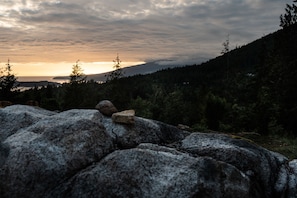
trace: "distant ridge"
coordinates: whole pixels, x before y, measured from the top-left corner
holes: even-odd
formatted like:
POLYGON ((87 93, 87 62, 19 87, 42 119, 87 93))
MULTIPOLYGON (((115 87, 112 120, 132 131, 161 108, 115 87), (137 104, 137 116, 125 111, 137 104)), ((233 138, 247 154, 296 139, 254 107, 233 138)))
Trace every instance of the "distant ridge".
MULTIPOLYGON (((139 65, 126 67, 122 69, 125 77, 137 75, 143 75, 152 73, 161 70, 169 68, 179 67, 181 65, 161 65, 157 62, 150 62, 148 63, 147 63, 139 65)), ((102 81, 102 82, 106 81, 106 75, 107 75, 111 72, 106 72, 104 73, 87 75, 87 80, 91 80, 92 79, 95 81, 102 81)), ((69 79, 69 76, 56 76, 58 77, 54 77, 54 79, 69 79)))

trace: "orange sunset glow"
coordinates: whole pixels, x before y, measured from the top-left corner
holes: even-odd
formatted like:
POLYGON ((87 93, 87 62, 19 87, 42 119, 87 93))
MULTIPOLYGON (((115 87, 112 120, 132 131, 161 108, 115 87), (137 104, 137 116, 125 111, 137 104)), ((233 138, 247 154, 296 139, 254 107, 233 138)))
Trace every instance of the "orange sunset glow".
MULTIPOLYGON (((11 62, 12 67, 14 72, 16 76, 68 76, 72 69, 72 67, 74 63, 68 62, 61 62, 51 63, 43 62, 37 63, 39 62, 25 63, 15 63, 11 62)), ((94 62, 88 63, 84 62, 80 62, 80 64, 83 69, 84 74, 94 74, 107 72, 113 70, 113 62, 94 62)), ((122 64, 122 67, 137 65, 142 64, 145 62, 126 62, 122 64)))

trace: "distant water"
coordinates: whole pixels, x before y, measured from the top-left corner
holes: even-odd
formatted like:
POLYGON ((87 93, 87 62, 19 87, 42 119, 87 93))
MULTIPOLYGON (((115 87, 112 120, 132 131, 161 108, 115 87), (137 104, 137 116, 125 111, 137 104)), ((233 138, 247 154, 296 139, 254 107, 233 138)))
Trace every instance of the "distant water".
POLYGON ((17 76, 17 80, 21 82, 30 82, 35 81, 33 82, 46 81, 51 82, 62 83, 60 84, 67 82, 68 82, 68 80, 62 79, 54 79, 54 76, 17 76))

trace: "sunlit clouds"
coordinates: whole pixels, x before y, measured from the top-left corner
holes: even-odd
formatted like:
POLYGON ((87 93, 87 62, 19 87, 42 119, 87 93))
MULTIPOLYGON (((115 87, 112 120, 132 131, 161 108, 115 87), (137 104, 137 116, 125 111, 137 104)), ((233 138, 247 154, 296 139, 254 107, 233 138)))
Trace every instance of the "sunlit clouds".
POLYGON ((291 3, 291 0, 228 0, 224 1, 212 0, 144 0, 140 1, 134 0, 63 0, 59 1, 55 0, 46 1, 38 0, 0 0, 0 40, 1 44, 0 55, 0 64, 3 64, 9 57, 14 63, 14 70, 21 75, 33 74, 40 74, 50 68, 56 74, 68 74, 74 62, 78 59, 84 61, 82 66, 87 71, 98 73, 112 67, 110 64, 118 52, 123 62, 132 63, 159 60, 164 60, 172 64, 176 63, 180 64, 199 63, 220 54, 223 42, 229 33, 231 48, 246 44, 254 40, 279 29, 279 15, 283 13, 286 3, 291 3), (102 62, 107 65, 100 64, 97 69, 87 69, 93 62, 102 62), (27 65, 36 65, 31 68, 27 65))

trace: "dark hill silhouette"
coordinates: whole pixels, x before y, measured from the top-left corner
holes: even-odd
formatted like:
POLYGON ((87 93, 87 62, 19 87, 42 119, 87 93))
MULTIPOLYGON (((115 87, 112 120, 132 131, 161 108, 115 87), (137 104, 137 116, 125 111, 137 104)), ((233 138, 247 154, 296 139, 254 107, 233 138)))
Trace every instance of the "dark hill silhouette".
POLYGON ((118 106, 125 108, 135 108, 141 115, 168 123, 173 124, 183 123, 192 126, 196 124, 212 130, 229 131, 256 131, 262 134, 285 132, 296 135, 297 99, 296 89, 297 85, 297 23, 287 28, 277 31, 246 45, 198 65, 187 66, 168 69, 145 75, 119 79, 119 82, 111 82, 101 87, 109 89, 108 96, 118 106))
MULTIPOLYGON (((122 69, 124 76, 125 77, 137 75, 141 74, 142 75, 148 74, 161 70, 165 69, 170 68, 178 67, 180 65, 161 65, 157 63, 159 62, 149 62, 144 64, 133 66, 131 66, 123 68, 122 69)), ((106 75, 107 75, 111 72, 107 72, 103 73, 87 75, 87 80, 91 80, 91 79, 98 82, 102 82, 106 81, 106 75)), ((54 79, 69 79, 69 76, 57 76, 59 77, 54 77, 54 79)))

